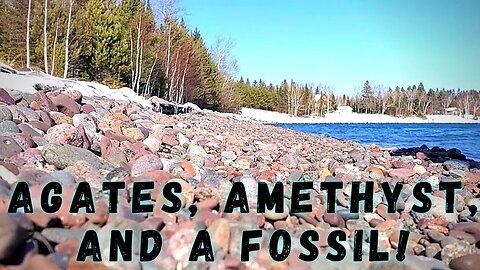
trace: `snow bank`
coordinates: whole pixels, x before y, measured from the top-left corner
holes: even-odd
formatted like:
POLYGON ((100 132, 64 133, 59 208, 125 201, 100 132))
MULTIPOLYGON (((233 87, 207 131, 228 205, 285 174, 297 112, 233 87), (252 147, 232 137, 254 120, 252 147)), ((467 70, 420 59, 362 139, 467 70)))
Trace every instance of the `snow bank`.
POLYGON ((138 95, 131 89, 126 87, 118 89, 112 89, 105 85, 95 82, 78 81, 56 77, 42 73, 16 71, 16 74, 10 73, 0 72, 0 87, 7 89, 14 90, 26 93, 34 94, 38 91, 33 87, 37 84, 42 84, 48 86, 65 90, 72 89, 80 91, 84 96, 91 97, 95 96, 104 97, 116 100, 131 101, 136 102, 146 107, 152 107, 151 102, 143 97, 138 95))
POLYGON ((282 113, 248 108, 242 108, 241 113, 239 118, 243 119, 247 119, 269 123, 330 123, 480 123, 480 121, 469 118, 464 118, 459 116, 447 115, 428 115, 425 119, 417 117, 411 117, 401 118, 380 114, 339 113, 328 113, 323 117, 297 117, 282 113))

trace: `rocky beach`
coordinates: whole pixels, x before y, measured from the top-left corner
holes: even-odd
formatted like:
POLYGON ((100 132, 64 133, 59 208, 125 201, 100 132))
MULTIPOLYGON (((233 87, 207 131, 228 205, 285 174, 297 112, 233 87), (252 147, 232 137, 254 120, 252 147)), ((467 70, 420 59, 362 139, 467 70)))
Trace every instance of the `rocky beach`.
MULTIPOLYGON (((176 115, 161 114, 142 104, 104 97, 86 96, 74 89, 60 90, 53 88, 30 93, 0 89, 0 263, 0 269, 36 270, 79 269, 317 269, 444 269, 464 270, 476 269, 480 262, 480 231, 479 214, 471 215, 468 209, 473 205, 480 209, 479 189, 480 163, 466 159, 460 150, 422 147, 392 150, 375 146, 305 134, 209 111, 197 111, 176 115), (94 229, 99 233, 100 245, 108 247, 111 229, 140 231, 147 229, 159 230, 163 238, 162 255, 150 262, 139 263, 135 251, 133 262, 76 262, 76 256, 84 231, 94 229), (291 213, 288 207, 281 213, 222 213, 223 205, 234 182, 243 182, 251 206, 256 206, 257 182, 265 182, 270 186, 277 182, 284 183, 286 202, 291 198, 290 185, 299 181, 313 181, 312 213, 291 213), (53 180, 62 184, 64 201, 71 199, 79 182, 87 181, 95 192, 95 214, 71 214, 67 203, 57 213, 8 214, 9 201, 16 183, 22 181, 29 183, 34 208, 38 208, 42 187, 53 180), (374 228, 379 231, 379 249, 395 254, 401 229, 410 231, 406 261, 399 263, 393 255, 391 261, 382 263, 354 262, 350 259, 352 232, 358 229, 370 230, 374 228), (298 259, 301 249, 296 243, 304 230, 316 230, 322 235, 341 229, 350 237, 346 240, 347 259, 337 265, 326 261, 322 255, 330 252, 325 238, 316 243, 320 251, 319 259, 309 264, 298 259), (351 182, 375 180, 374 213, 349 213, 351 182), (198 230, 209 230, 215 250, 215 261, 211 263, 192 263, 188 261, 189 250, 198 230), (268 256, 268 238, 275 229, 285 229, 297 240, 293 242, 291 255, 284 262, 275 262, 268 256), (155 180, 156 186, 150 196, 155 207, 152 214, 131 213, 132 183, 155 180), (163 200, 159 187, 170 181, 177 181, 182 187, 182 210, 176 214, 167 214, 157 209, 163 200), (249 262, 240 262, 239 247, 241 232, 250 229, 263 229, 263 243, 260 251, 253 253, 249 262), (412 195, 413 185, 419 182, 429 182, 434 190, 431 195, 432 207, 429 212, 422 214, 411 211, 415 200, 412 195), (103 182, 126 181, 127 187, 120 195, 117 214, 109 214, 106 201, 109 195, 101 191, 103 182), (380 184, 404 182, 397 213, 388 213, 385 199, 380 192, 380 184), (445 193, 437 188, 442 181, 462 181, 463 187, 457 194, 454 214, 444 212, 445 193), (336 213, 327 213, 325 193, 319 187, 321 182, 342 181, 344 188, 337 193, 336 213), (192 205, 197 206, 197 212, 192 218, 187 208, 192 205)), ((105 258, 110 253, 107 247, 102 252, 105 258)), ((368 256, 368 247, 363 254, 368 256)))

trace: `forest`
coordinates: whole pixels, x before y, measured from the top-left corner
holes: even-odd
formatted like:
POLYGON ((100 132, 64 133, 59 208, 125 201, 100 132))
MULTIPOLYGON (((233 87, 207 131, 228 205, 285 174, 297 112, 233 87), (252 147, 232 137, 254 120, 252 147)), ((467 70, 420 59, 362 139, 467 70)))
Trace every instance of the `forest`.
POLYGON ((385 87, 381 85, 371 85, 368 80, 351 95, 339 95, 332 86, 322 84, 302 83, 291 80, 285 80, 277 85, 267 84, 262 80, 235 79, 238 71, 237 63, 230 50, 236 45, 232 40, 220 37, 210 46, 206 45, 198 29, 189 29, 182 16, 182 8, 178 0, 158 0, 154 2, 139 0, 123 0, 119 2, 112 0, 0 0, 0 61, 17 68, 43 72, 54 76, 101 82, 113 88, 130 87, 138 94, 146 97, 157 96, 176 103, 192 102, 204 108, 226 112, 237 112, 243 107, 248 107, 282 112, 297 116, 308 115, 322 115, 336 110, 338 106, 351 106, 354 112, 387 114, 397 116, 422 116, 430 114, 443 114, 447 108, 458 107, 458 114, 478 116, 480 112, 480 92, 475 90, 445 89, 426 89, 421 82, 417 85, 385 87))

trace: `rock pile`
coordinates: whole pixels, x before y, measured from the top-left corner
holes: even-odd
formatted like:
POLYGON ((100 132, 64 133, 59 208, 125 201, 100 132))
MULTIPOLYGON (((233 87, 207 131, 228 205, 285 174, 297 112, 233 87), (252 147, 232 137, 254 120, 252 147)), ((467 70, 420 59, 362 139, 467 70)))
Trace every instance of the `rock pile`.
MULTIPOLYGON (((59 92, 42 90, 33 95, 0 91, 0 269, 277 269, 450 269, 460 270, 475 269, 479 264, 480 225, 477 215, 470 216, 468 209, 471 204, 480 207, 479 190, 480 173, 475 162, 466 160, 459 151, 440 151, 420 148, 392 154, 377 147, 323 137, 298 133, 280 128, 232 119, 215 113, 193 113, 169 116, 143 108, 139 104, 115 101, 100 97, 86 98, 76 91, 59 92), (311 263, 300 262, 298 255, 302 250, 294 244, 289 258, 281 263, 270 260, 265 244, 260 251, 252 254, 249 262, 240 262, 239 246, 241 231, 261 227, 266 242, 274 229, 283 228, 296 237, 305 230, 312 229, 322 233, 343 229, 351 238, 353 230, 375 228, 380 231, 380 245, 383 250, 394 252, 397 247, 399 229, 411 231, 407 252, 410 256, 405 262, 355 263, 350 259, 338 265, 319 260, 311 263), (75 259, 84 231, 91 229, 98 231, 102 247, 109 247, 109 233, 112 229, 159 230, 163 238, 162 255, 152 262, 138 263, 138 253, 132 262, 112 263, 78 263, 75 259), (283 213, 224 214, 222 206, 233 182, 244 182, 250 206, 255 206, 257 181, 263 181, 271 185, 279 181, 288 187, 295 181, 314 181, 313 213, 293 213, 286 207, 283 213), (70 214, 68 206, 55 213, 6 214, 13 187, 19 180, 30 184, 34 204, 38 203, 43 185, 51 181, 62 183, 64 200, 70 200, 78 183, 86 180, 96 192, 95 214, 70 214), (132 183, 153 179, 160 187, 168 181, 178 181, 183 187, 182 200, 183 210, 174 215, 155 210, 147 215, 132 213, 130 206, 132 183), (381 183, 405 182, 401 196, 400 211, 388 213, 385 198, 374 195, 374 213, 351 214, 349 208, 351 182, 364 180, 376 181, 375 191, 379 192, 381 183), (458 192, 455 214, 444 213, 445 194, 437 190, 432 193, 432 211, 422 214, 412 212, 412 187, 416 182, 427 181, 436 189, 440 181, 461 180, 465 188, 458 192), (214 263, 188 263, 189 250, 196 233, 199 229, 209 229, 216 252, 214 263), (106 199, 109 195, 100 191, 103 182, 127 181, 127 190, 121 194, 117 214, 109 214, 106 199), (325 195, 318 187, 322 181, 342 181, 345 187, 337 196, 337 214, 325 213, 325 195), (198 207, 197 213, 192 217, 187 209, 192 203, 198 207)), ((151 195, 152 203, 158 205, 163 202, 157 188, 151 195)), ((323 255, 329 252, 326 242, 320 241, 318 245, 323 255)), ((352 248, 348 240, 346 246, 348 255, 352 248)), ((110 250, 104 249, 101 254, 108 254, 110 250)), ((287 191, 284 197, 291 198, 287 191)))

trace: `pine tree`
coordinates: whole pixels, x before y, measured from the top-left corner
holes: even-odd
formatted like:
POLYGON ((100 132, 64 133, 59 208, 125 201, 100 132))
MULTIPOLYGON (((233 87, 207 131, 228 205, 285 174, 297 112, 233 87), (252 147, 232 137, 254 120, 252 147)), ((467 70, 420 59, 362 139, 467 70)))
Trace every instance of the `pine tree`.
POLYGON ((368 80, 364 83, 364 85, 362 89, 362 101, 365 112, 367 113, 370 111, 372 111, 373 95, 372 86, 371 88, 370 84, 368 80))

